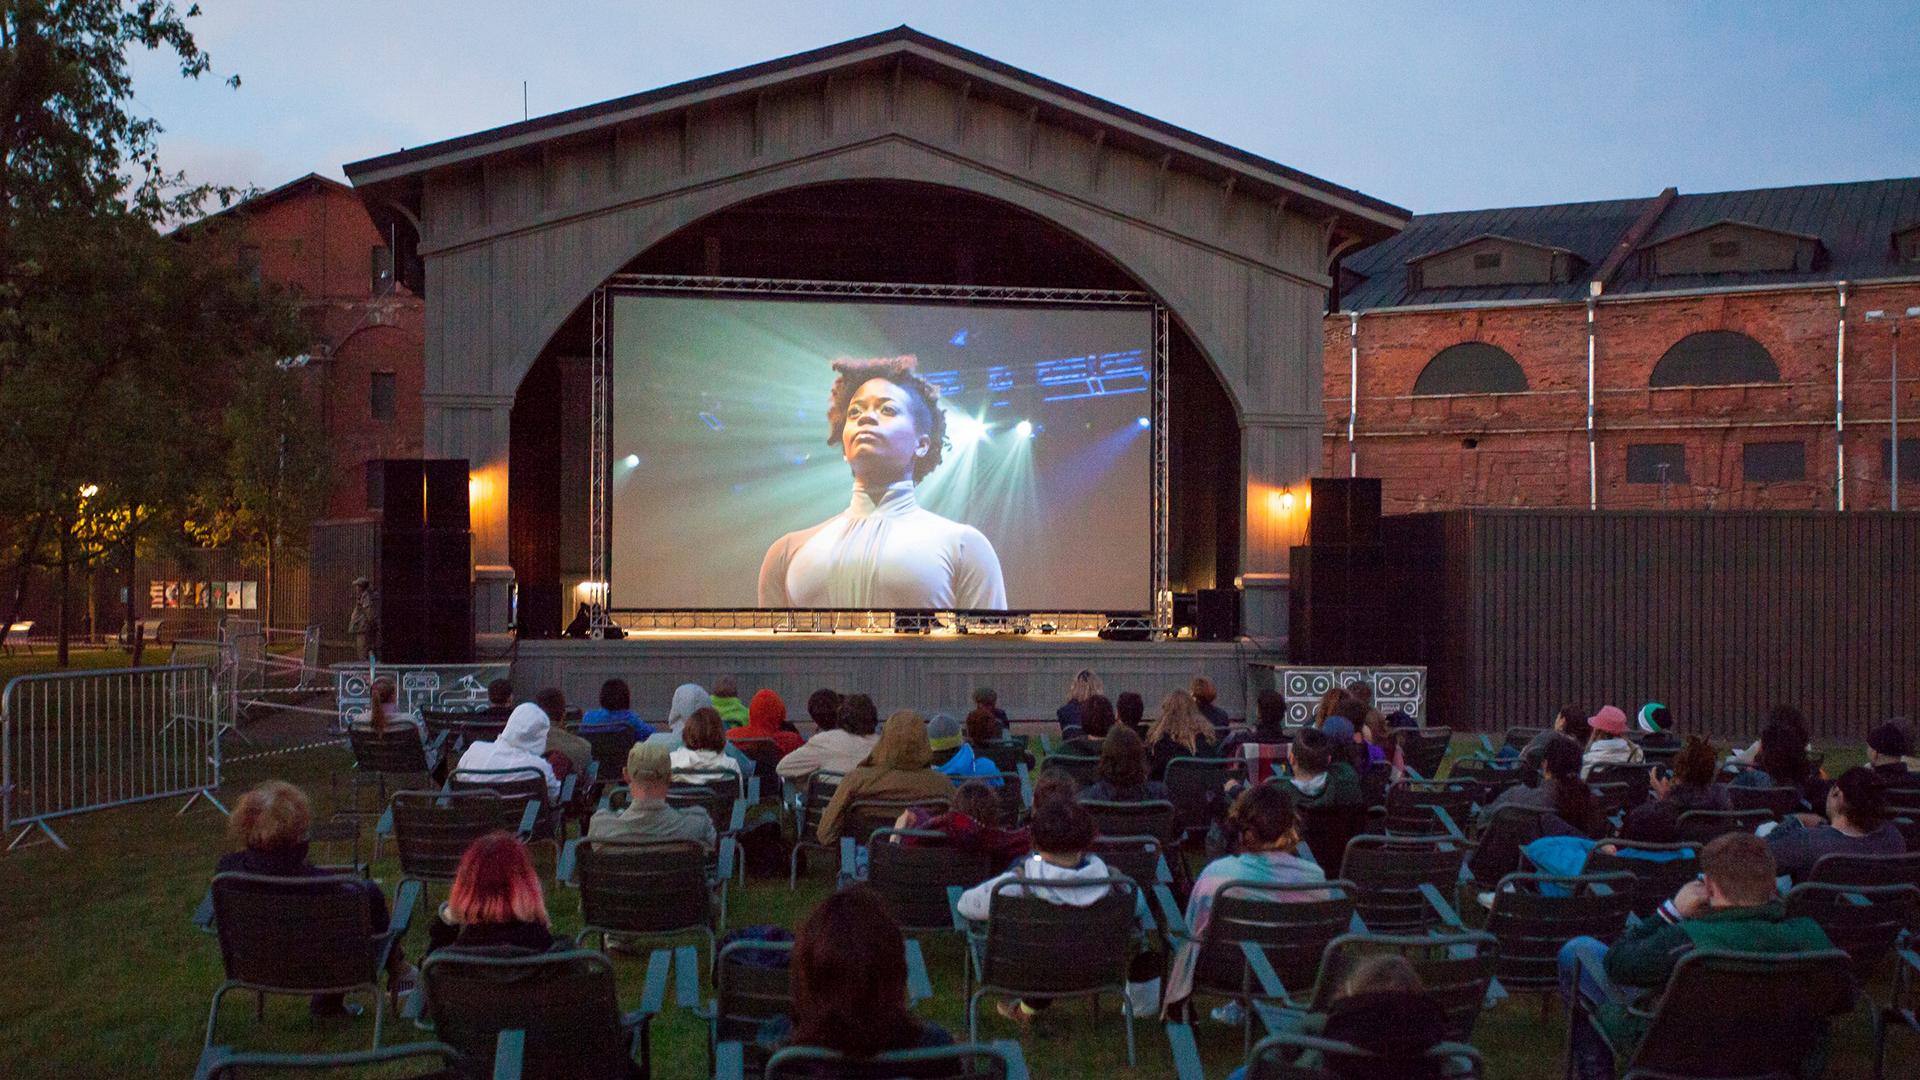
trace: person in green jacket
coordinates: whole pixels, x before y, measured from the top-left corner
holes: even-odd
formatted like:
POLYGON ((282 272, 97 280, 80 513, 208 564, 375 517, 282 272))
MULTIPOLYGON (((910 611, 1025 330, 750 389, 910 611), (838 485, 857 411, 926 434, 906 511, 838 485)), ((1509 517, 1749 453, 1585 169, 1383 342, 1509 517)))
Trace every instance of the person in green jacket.
POLYGON ((1322 730, 1303 727, 1289 744, 1290 778, 1296 805, 1307 808, 1330 808, 1362 805, 1363 795, 1357 773, 1345 759, 1336 759, 1334 742, 1322 730))
POLYGON ((711 705, 721 716, 728 729, 746 726, 750 717, 749 705, 740 698, 736 678, 730 675, 723 675, 716 682, 711 693, 711 705))
POLYGON ((1569 1007, 1572 1076, 1610 1080, 1615 1076, 1611 1045, 1625 1050, 1636 1045, 1645 1032, 1646 1022, 1629 1008, 1644 994, 1660 992, 1682 959, 1696 950, 1792 953, 1833 947, 1820 925, 1805 917, 1787 917, 1777 890, 1775 860, 1765 841, 1749 833, 1736 832, 1722 835, 1706 845, 1699 856, 1702 877, 1688 883, 1652 917, 1627 928, 1611 948, 1591 936, 1568 941, 1558 956, 1561 991, 1569 1007), (1606 1040, 1578 1015, 1583 1004, 1606 1035, 1606 1040))

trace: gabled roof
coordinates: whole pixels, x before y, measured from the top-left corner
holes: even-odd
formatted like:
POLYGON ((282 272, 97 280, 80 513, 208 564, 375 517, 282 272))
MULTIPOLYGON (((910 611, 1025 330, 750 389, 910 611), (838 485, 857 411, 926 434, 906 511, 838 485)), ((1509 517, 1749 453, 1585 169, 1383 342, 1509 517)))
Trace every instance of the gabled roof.
POLYGON ((1111 130, 1115 138, 1153 144, 1155 148, 1209 168, 1271 186, 1297 199, 1345 216, 1366 235, 1380 236, 1400 227, 1411 215, 1402 208, 1052 81, 901 25, 889 30, 770 61, 348 164, 344 170, 357 189, 416 177, 428 171, 722 99, 755 94, 784 83, 818 80, 833 72, 897 60, 971 81, 973 93, 998 93, 1021 99, 1048 112, 1075 115, 1111 130))
POLYGON ((1486 241, 1494 241, 1542 250, 1555 253, 1562 253, 1578 256, 1571 249, 1550 244, 1489 232, 1443 248, 1418 254, 1407 259, 1407 264, 1411 265, 1446 254, 1486 241))
POLYGON ((1639 246, 1638 250, 1645 250, 1713 229, 1731 227, 1746 229, 1820 243, 1821 238, 1817 235, 1790 231, 1749 222, 1727 218, 1697 226, 1683 231, 1645 240, 1639 246))
POLYGON ((182 225, 174 231, 189 230, 220 219, 232 216, 242 216, 259 211, 273 204, 316 189, 323 190, 332 189, 350 196, 354 195, 353 189, 343 183, 315 172, 311 172, 276 187, 253 195, 182 225))

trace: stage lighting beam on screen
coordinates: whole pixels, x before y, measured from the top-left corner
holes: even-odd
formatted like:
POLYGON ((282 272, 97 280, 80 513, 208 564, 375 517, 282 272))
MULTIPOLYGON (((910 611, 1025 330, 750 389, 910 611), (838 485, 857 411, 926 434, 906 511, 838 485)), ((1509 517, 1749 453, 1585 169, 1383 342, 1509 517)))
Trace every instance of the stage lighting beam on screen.
POLYGON ((637 468, 641 460, 639 455, 630 453, 622 459, 622 464, 629 469, 637 468))
POLYGON ((947 413, 946 420, 947 435, 952 451, 957 455, 965 452, 971 449, 989 434, 989 425, 979 418, 954 410, 947 413))
POLYGON ((1034 433, 1034 426, 1031 421, 1023 419, 1016 424, 1013 430, 1017 438, 1024 439, 1029 439, 1033 437, 1034 433))
POLYGON ((1138 417, 1136 422, 1138 427, 1142 429, 1150 428, 1150 421, 1148 417, 1144 416, 1138 417))

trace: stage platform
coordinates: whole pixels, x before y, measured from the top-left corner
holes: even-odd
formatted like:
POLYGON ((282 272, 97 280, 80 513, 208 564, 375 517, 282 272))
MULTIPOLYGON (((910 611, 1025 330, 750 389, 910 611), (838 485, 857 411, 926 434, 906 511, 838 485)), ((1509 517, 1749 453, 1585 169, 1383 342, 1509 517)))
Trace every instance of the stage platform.
POLYGON ((1213 679, 1219 691, 1218 705, 1237 718, 1251 712, 1249 684, 1255 661, 1273 662, 1284 657, 1248 641, 1212 643, 1190 641, 1124 642, 1101 640, 1092 635, 900 635, 881 633, 806 634, 680 632, 639 634, 622 640, 527 640, 519 643, 514 665, 516 689, 523 697, 546 685, 560 685, 571 702, 591 709, 604 679, 623 677, 632 688, 634 709, 647 721, 663 717, 676 686, 689 681, 710 687, 719 675, 735 675, 744 696, 763 686, 779 692, 795 721, 803 719, 806 696, 820 687, 869 693, 883 715, 900 707, 965 715, 973 687, 986 684, 998 689, 1000 705, 1015 719, 1052 719, 1076 671, 1089 667, 1101 677, 1109 698, 1130 689, 1144 696, 1150 716, 1163 696, 1201 674, 1213 679))

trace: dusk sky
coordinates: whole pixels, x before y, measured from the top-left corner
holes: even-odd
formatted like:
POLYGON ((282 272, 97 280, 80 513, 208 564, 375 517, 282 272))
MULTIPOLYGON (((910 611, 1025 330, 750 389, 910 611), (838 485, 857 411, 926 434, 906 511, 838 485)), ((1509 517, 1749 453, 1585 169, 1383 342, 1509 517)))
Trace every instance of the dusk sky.
POLYGON ((202 0, 206 13, 191 24, 219 74, 243 77, 237 92, 210 78, 189 84, 153 55, 136 59, 137 109, 163 122, 162 162, 199 180, 269 188, 311 171, 340 178, 342 163, 522 119, 522 79, 534 117, 838 42, 901 24, 1418 212, 1649 195, 1669 185, 1691 192, 1920 175, 1920 3, 1805 4, 1703 3, 1251 3, 702 3, 346 2, 295 4, 202 0))

